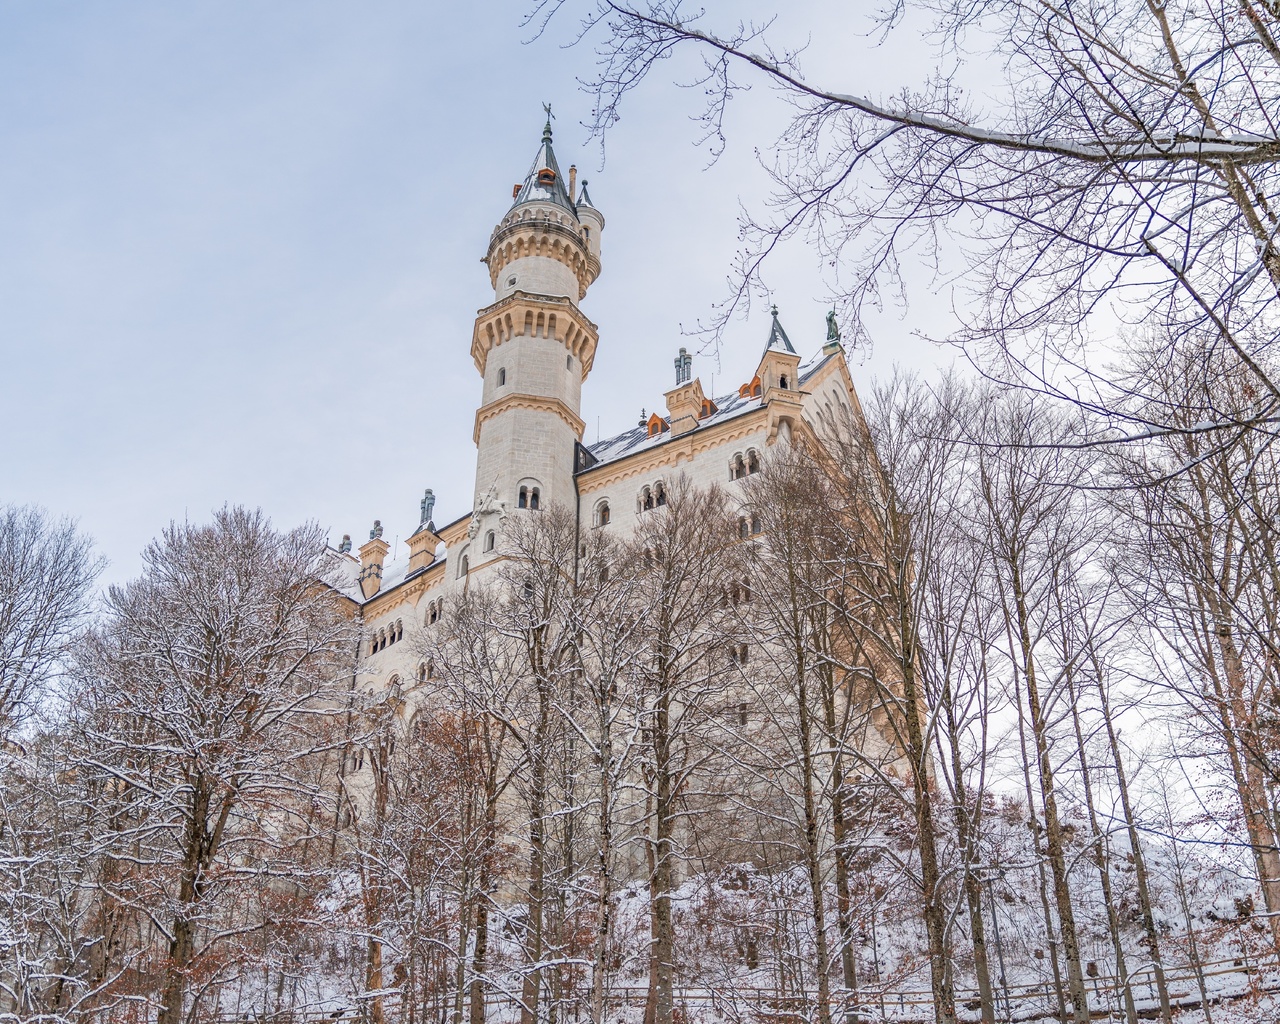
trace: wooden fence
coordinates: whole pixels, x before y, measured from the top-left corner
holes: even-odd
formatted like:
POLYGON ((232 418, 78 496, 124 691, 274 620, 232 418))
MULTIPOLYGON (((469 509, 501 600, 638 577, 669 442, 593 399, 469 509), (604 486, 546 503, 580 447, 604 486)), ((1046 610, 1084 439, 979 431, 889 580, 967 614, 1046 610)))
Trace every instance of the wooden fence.
MULTIPOLYGON (((685 1024, 810 1024, 817 1016, 814 998, 780 993, 773 989, 726 986, 675 989, 676 1018, 685 1024)), ((1166 981, 1173 1006, 1188 1009, 1201 1003, 1201 978, 1212 1003, 1264 992, 1280 992, 1280 970, 1275 961, 1239 958, 1202 964, 1199 974, 1190 964, 1166 970, 1166 981)), ((859 992, 834 995, 833 1020, 849 1021, 855 1013, 861 1024, 914 1024, 933 1021, 933 1001, 930 989, 883 989, 870 987, 859 992)), ((996 988, 997 1020, 1015 1023, 1057 1019, 1058 1001, 1052 982, 996 988)), ((220 1018, 217 1024, 369 1024, 371 995, 340 1011, 292 1010, 271 1014, 220 1018)), ((1091 1017, 1100 1020, 1124 1020, 1124 982, 1112 975, 1087 978, 1091 1017)), ((587 1024, 591 1019, 585 994, 561 999, 544 999, 539 1005, 539 1024, 587 1024)), ((647 994, 644 987, 616 987, 609 992, 607 1018, 618 1024, 640 1020, 647 994)), ((520 1018, 520 994, 489 990, 486 994, 486 1024, 516 1024, 520 1018)), ((1151 966, 1130 973, 1129 984, 1139 1015, 1150 1019, 1159 1004, 1151 966)), ((413 1009, 412 1017, 419 1024, 453 1024, 452 1004, 436 1001, 413 1009)), ((402 1005, 399 991, 382 993, 383 1010, 389 1022, 409 1021, 409 1007, 402 1005)), ((961 1020, 979 1020, 979 1003, 977 990, 956 990, 961 1020)))

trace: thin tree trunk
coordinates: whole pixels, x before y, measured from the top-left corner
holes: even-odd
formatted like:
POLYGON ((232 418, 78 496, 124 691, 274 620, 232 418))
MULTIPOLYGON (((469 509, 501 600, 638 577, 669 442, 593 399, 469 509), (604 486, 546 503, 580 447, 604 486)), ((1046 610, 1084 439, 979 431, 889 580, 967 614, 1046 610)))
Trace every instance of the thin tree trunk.
POLYGON ((1083 789, 1092 838, 1095 865, 1099 874, 1115 960, 1117 977, 1121 985, 1126 1015, 1129 1024, 1137 1024, 1137 1015, 1120 930, 1120 922, 1113 897, 1108 859, 1104 846, 1104 835, 1098 824, 1083 731, 1077 706, 1074 684, 1068 669, 1067 687, 1073 725, 1082 773, 1083 789))
MULTIPOLYGON (((1015 704, 1017 709, 1019 742, 1028 816, 1028 826, 1031 833, 1039 884, 1038 888, 1048 950, 1053 975, 1058 1017, 1062 1024, 1066 1024, 1067 1016, 1055 936, 1056 927, 1048 894, 1048 882, 1045 870, 1041 842, 1042 829, 1037 817, 1032 778, 1032 765, 1026 742, 1025 718, 1020 690, 1015 681, 1015 704)), ((1012 647, 1012 635, 1010 631, 1009 640, 1012 647)))
POLYGON ((670 693, 664 675, 656 703, 653 727, 654 773, 654 822, 653 859, 650 875, 650 918, 651 922, 650 979, 645 1015, 645 1024, 671 1024, 673 1011, 674 938, 670 900, 673 888, 672 857, 673 852, 674 796, 672 790, 670 736, 670 693))
POLYGON ((1148 873, 1130 797, 1126 774, 1104 681, 1098 663, 1094 658, 1095 678, 1103 713, 1103 720, 1107 735, 1132 854, 1134 859, 1135 877, 1141 915, 1161 1006, 1161 1017, 1165 1024, 1172 1024, 1172 1011, 1158 932, 1155 923, 1148 878, 1148 873))
POLYGON ((1053 879, 1053 888, 1067 970, 1068 983, 1073 1005, 1073 1018, 1077 1024, 1088 1024, 1089 1014, 1073 907, 1071 900, 1063 838, 1048 742, 1048 725, 1044 718, 1031 646, 1029 616, 1017 557, 1010 559, 1011 579, 1021 654, 1020 668, 1026 688, 1029 716, 1036 748, 1047 852, 1053 879))
POLYGON ((834 868, 836 892, 837 926, 839 931, 842 978, 846 1001, 845 1024, 860 1023, 849 864, 849 832, 846 821, 847 782, 841 752, 843 741, 838 725, 834 671, 830 666, 822 666, 821 673, 824 720, 832 764, 831 809, 834 853, 834 868))
POLYGON ((958 727, 952 716, 953 705, 949 678, 943 681, 942 704, 947 717, 949 750, 952 767, 954 791, 954 818, 963 866, 963 886, 969 915, 975 974, 978 985, 981 1017, 985 1024, 995 1024, 995 1009, 986 944, 984 920, 981 910, 981 882, 974 868, 979 861, 975 828, 971 827, 969 816, 970 801, 964 781, 958 727))
POLYGON ((809 884, 815 949, 818 999, 817 1018, 820 1024, 831 1024, 830 1003, 830 966, 821 862, 821 839, 814 788, 816 768, 812 750, 813 730, 810 715, 806 659, 802 647, 797 643, 796 658, 797 707, 800 743, 806 867, 809 884))

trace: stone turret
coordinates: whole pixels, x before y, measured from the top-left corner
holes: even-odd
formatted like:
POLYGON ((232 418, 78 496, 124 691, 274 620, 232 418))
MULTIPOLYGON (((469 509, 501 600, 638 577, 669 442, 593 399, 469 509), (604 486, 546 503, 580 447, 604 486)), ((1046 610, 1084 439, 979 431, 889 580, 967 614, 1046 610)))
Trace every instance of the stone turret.
MULTIPOLYGON (((573 499, 573 451, 585 428, 580 416, 581 388, 592 366, 598 338, 597 328, 577 307, 601 271, 600 236, 605 221, 588 197, 584 181, 577 203, 559 167, 553 148, 549 117, 528 175, 513 190, 514 201, 491 235, 486 259, 495 301, 478 312, 472 342, 472 357, 483 378, 483 392, 473 431, 478 450, 474 507, 517 509, 547 506, 551 501, 569 505, 573 499)), ((476 519, 475 530, 495 528, 476 519)))
POLYGON ((762 399, 770 411, 768 442, 772 443, 777 437, 788 438, 801 415, 803 396, 799 389, 799 371, 800 359, 779 320, 777 305, 772 307, 772 322, 769 336, 756 375, 762 387, 762 399))

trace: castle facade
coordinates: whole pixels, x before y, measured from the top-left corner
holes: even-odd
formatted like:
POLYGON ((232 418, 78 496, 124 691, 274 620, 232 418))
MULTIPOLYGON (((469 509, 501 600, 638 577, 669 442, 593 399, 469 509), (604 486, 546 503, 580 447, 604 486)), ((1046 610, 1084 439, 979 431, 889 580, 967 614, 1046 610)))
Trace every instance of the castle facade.
MULTIPOLYGON (((754 376, 728 395, 707 396, 683 347, 675 361, 675 386, 665 394, 666 416, 658 413, 619 435, 586 446, 579 402, 599 344, 598 329, 579 307, 601 271, 601 238, 606 222, 572 169, 566 179, 557 164, 548 121, 532 167, 490 237, 486 259, 494 301, 477 312, 470 350, 482 384, 472 433, 478 454, 472 511, 439 528, 432 519, 434 496, 428 489, 420 506, 418 528, 407 538, 408 556, 391 562, 379 522, 355 555, 347 537, 339 549, 350 578, 344 593, 358 606, 366 633, 360 685, 371 692, 425 678, 427 665, 418 663, 421 645, 404 641, 441 620, 448 597, 502 557, 504 529, 513 516, 534 515, 554 504, 577 511, 579 529, 631 533, 642 517, 665 504, 667 489, 678 475, 697 486, 722 485, 732 496, 735 483, 759 471, 767 451, 802 431, 817 432, 851 412, 862 418, 844 352, 831 321, 826 342, 807 358, 794 347, 775 312, 754 376)), ((739 523, 743 537, 759 530, 745 515, 739 523)))

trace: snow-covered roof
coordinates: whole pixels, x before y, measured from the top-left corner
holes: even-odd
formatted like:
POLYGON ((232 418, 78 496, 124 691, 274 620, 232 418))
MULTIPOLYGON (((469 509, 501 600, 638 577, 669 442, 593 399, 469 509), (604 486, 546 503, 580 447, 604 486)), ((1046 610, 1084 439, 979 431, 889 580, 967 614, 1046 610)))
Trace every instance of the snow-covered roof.
MULTIPOLYGON (((585 446, 596 461, 591 468, 655 448, 671 440, 673 436, 669 430, 650 436, 647 425, 641 424, 613 437, 585 446)), ((760 409, 764 403, 762 397, 744 397, 735 391, 728 395, 711 400, 718 409, 710 416, 700 420, 695 430, 703 430, 760 409)), ((798 372, 798 384, 802 387, 833 355, 821 352, 806 363, 801 365, 798 372)))
POLYGON ((364 599, 359 582, 359 576, 361 569, 359 562, 349 555, 344 554, 331 547, 329 549, 334 564, 331 581, 340 594, 357 603, 363 603, 364 599))

